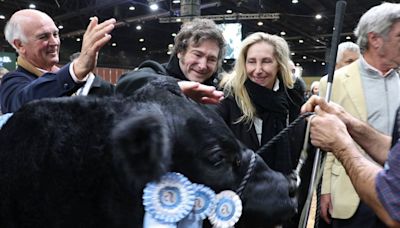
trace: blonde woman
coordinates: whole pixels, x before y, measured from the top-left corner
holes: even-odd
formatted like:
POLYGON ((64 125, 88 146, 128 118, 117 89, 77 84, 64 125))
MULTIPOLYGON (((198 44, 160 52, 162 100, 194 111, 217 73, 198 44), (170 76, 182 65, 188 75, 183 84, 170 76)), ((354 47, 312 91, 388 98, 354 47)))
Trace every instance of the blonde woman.
MULTIPOLYGON (((293 89, 294 83, 292 75, 289 68, 289 56, 290 54, 287 42, 281 37, 261 32, 257 32, 250 35, 243 40, 238 58, 232 72, 223 76, 220 84, 225 94, 226 98, 218 105, 217 110, 229 126, 238 139, 250 148, 256 151, 284 128, 299 115, 300 108, 304 101, 303 95, 300 94, 293 89)), ((272 169, 287 174, 291 171, 297 159, 302 139, 298 137, 292 131, 286 136, 270 149, 262 154, 263 159, 272 169)))

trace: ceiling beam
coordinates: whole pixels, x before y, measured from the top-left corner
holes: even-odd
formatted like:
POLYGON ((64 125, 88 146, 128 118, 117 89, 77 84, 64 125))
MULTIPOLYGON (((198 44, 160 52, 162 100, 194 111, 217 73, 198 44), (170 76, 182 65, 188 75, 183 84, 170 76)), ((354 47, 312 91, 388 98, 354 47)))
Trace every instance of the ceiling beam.
MULTIPOLYGON (((134 17, 126 18, 119 21, 115 24, 115 27, 129 26, 131 23, 142 22, 146 21, 155 20, 159 18, 166 17, 170 15, 170 11, 165 11, 167 12, 163 12, 155 14, 151 14, 134 17)), ((67 33, 61 35, 61 38, 81 36, 85 33, 85 29, 80 29, 82 30, 78 30, 67 33)), ((201 9, 207 8, 210 7, 218 7, 220 4, 219 0, 211 3, 200 5, 201 9)), ((121 1, 125 1, 127 0, 123 0, 121 1)))
POLYGON ((274 20, 278 20, 280 14, 278 13, 265 13, 249 14, 236 13, 232 14, 214 15, 195 16, 173 17, 169 17, 159 18, 159 22, 162 23, 178 23, 182 21, 189 21, 195 18, 212 19, 210 20, 217 21, 227 21, 248 20, 267 19, 274 20))
POLYGON ((91 5, 85 8, 76 10, 72 11, 74 12, 67 13, 59 16, 53 17, 54 21, 61 21, 76 17, 81 15, 88 14, 95 11, 100 9, 107 8, 119 5, 128 2, 132 2, 128 0, 113 0, 111 1, 104 1, 101 3, 95 5, 91 5))

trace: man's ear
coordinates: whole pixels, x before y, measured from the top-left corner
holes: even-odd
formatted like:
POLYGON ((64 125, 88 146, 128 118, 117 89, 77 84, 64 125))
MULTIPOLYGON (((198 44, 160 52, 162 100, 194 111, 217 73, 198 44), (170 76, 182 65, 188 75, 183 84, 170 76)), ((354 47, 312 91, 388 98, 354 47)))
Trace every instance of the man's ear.
POLYGON ((383 38, 379 35, 373 32, 369 32, 367 35, 368 39, 368 43, 370 44, 372 48, 377 49, 381 47, 383 43, 383 38))
POLYGON ((17 39, 14 39, 13 42, 14 47, 18 50, 19 53, 24 52, 24 46, 21 40, 17 39))
POLYGON ((177 55, 177 56, 179 60, 182 56, 182 52, 178 52, 177 55))

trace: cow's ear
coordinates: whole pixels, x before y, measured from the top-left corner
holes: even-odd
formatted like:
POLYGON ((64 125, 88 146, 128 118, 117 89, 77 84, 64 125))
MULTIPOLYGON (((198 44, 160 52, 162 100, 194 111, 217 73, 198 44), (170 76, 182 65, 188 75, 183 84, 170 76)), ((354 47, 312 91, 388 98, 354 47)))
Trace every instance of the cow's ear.
POLYGON ((167 129, 165 125, 165 121, 158 116, 152 115, 149 113, 137 113, 138 115, 129 118, 122 121, 113 129, 112 133, 113 159, 115 168, 118 172, 118 176, 122 178, 121 180, 131 188, 139 188, 148 182, 157 179, 169 170, 171 158, 170 148, 167 129))

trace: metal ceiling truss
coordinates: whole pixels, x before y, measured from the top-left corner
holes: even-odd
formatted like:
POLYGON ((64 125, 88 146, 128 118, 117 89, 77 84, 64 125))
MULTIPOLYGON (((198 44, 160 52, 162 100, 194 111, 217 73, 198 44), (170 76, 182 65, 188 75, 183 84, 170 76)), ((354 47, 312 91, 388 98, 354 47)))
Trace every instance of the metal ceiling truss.
POLYGON ((195 18, 201 18, 210 19, 216 21, 228 21, 249 20, 257 20, 264 19, 273 20, 277 20, 281 17, 279 13, 264 13, 252 14, 232 13, 234 14, 214 15, 195 16, 175 17, 167 17, 159 18, 159 22, 162 23, 179 23, 183 21, 189 21, 195 18))

